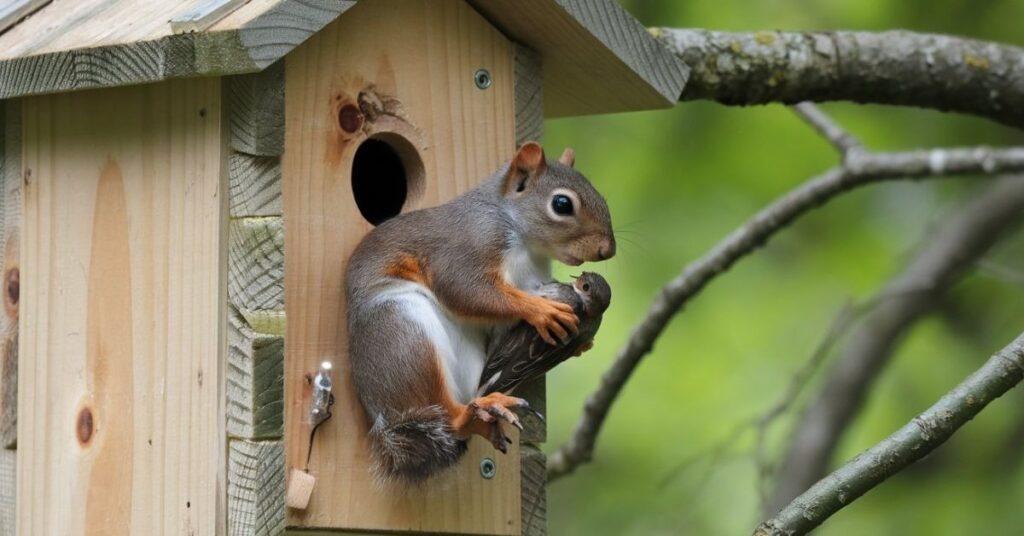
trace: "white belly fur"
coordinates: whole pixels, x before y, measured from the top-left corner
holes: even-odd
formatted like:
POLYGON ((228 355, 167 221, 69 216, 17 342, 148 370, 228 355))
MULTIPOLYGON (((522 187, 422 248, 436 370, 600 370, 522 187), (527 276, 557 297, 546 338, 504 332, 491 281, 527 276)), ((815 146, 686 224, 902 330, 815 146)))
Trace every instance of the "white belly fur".
MULTIPOLYGON (((464 404, 475 398, 480 378, 486 359, 486 346, 491 327, 481 324, 461 321, 445 309, 430 290, 424 286, 410 281, 397 280, 378 295, 374 301, 379 302, 386 301, 400 305, 403 315, 411 322, 418 324, 424 331, 436 350, 441 362, 445 379, 451 393, 456 400, 464 404)), ((533 255, 524 247, 515 247, 506 254, 504 274, 508 282, 518 288, 531 292, 550 279, 550 262, 546 258, 533 255)))
POLYGON ((374 301, 386 301, 398 305, 408 321, 419 325, 433 345, 440 359, 445 379, 452 396, 461 403, 469 403, 475 396, 476 390, 485 361, 486 327, 459 321, 447 312, 429 289, 417 283, 402 281, 391 286, 380 294, 374 301))

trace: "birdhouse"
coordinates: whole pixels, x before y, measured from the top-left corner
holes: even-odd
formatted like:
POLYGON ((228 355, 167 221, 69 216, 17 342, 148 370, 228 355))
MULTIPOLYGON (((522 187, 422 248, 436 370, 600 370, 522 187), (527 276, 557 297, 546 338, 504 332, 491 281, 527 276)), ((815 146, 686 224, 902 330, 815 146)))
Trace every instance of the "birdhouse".
MULTIPOLYGON (((0 0, 0 59, 3 299, 0 416, 0 533, 22 534, 280 534, 286 529, 534 535, 544 532, 544 427, 534 422, 506 456, 473 439, 458 469, 412 488, 374 483, 367 464, 366 422, 348 379, 343 274, 349 253, 373 226, 402 212, 440 204, 471 188, 511 157, 518 142, 540 138, 543 118, 670 107, 680 94, 688 70, 612 0, 152 0, 0 0), (312 379, 323 361, 333 363, 333 416, 311 434, 312 379), (291 493, 306 496, 300 508, 285 506, 291 493), (289 490, 292 473, 304 477, 289 490)), ((542 403, 543 386, 535 386, 531 396, 542 403)))

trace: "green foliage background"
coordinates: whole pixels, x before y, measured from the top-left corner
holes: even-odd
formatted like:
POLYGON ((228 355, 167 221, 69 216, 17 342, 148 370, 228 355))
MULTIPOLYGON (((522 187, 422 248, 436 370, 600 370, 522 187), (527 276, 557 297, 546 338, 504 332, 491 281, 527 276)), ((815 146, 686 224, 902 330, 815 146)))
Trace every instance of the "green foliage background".
MULTIPOLYGON (((551 535, 644 534, 749 534, 759 521, 758 478, 750 453, 754 435, 748 434, 715 462, 704 454, 741 422, 764 411, 781 396, 793 372, 807 359, 842 305, 868 297, 901 268, 935 223, 980 186, 978 179, 876 185, 850 194, 806 217, 703 291, 672 324, 626 387, 601 434, 594 462, 548 488, 551 535)), ((578 166, 608 198, 620 243, 616 259, 587 267, 606 274, 614 289, 613 303, 594 350, 549 375, 549 451, 570 436, 585 401, 661 285, 771 199, 836 162, 836 154, 785 107, 727 108, 709 103, 684 103, 671 110, 548 121, 545 142, 552 156, 568 145, 577 149, 578 166)), ((1017 535, 1024 529, 1024 389, 1019 388, 991 406, 936 453, 835 516, 819 534, 1017 535)), ((959 283, 947 304, 913 328, 875 388, 865 410, 843 440, 837 461, 845 460, 889 434, 944 393, 1024 329, 1024 287, 978 272, 959 283)), ((731 30, 905 29, 954 34, 1023 45, 1024 0, 929 0, 619 0, 646 25, 731 30)), ((957 145, 1024 143, 1023 134, 983 120, 918 110, 834 103, 824 108, 875 150, 957 145)), ((989 258, 1024 274, 1024 236, 1003 243, 989 258)), ((775 458, 788 441, 793 413, 773 427, 768 447, 775 458)), ((575 271, 562 268, 558 275, 563 279, 575 271)))

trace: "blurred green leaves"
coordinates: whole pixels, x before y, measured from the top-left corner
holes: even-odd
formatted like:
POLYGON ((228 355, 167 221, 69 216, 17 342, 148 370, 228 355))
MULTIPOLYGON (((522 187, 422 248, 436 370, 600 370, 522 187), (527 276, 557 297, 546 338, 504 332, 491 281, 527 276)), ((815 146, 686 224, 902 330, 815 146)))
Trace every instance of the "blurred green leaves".
MULTIPOLYGON (((783 392, 792 374, 812 352, 837 311, 846 301, 867 297, 896 272, 933 223, 978 185, 973 179, 884 184, 854 192, 808 216, 712 284, 677 317, 624 390, 599 438, 595 461, 549 488, 550 534, 745 534, 760 520, 756 473, 749 455, 750 433, 737 446, 738 456, 726 456, 712 467, 703 457, 661 489, 662 478, 680 464, 719 442, 739 423, 766 410, 783 392)), ((588 268, 602 272, 614 287, 614 298, 594 350, 549 375, 550 447, 567 439, 586 399, 661 285, 767 202, 837 162, 833 150, 784 107, 727 108, 709 103, 685 103, 671 110, 548 121, 545 142, 550 154, 572 145, 577 151, 577 165, 607 197, 619 239, 617 258, 588 268)), ((1018 534, 1024 518, 1024 464, 1002 467, 1023 453, 1013 451, 1013 431, 1024 427, 1024 393, 1012 393, 986 411, 932 457, 884 485, 826 524, 818 534, 936 534, 1018 534)), ((843 460, 878 441, 928 405, 1024 328, 1024 288, 986 275, 972 275, 954 291, 949 305, 914 328, 841 446, 843 460)), ((738 30, 775 29, 903 29, 957 34, 1024 45, 1024 4, 1018 0, 907 0, 731 0, 701 1, 635 0, 621 2, 646 25, 738 30)), ((976 144, 1024 144, 1024 135, 984 120, 911 109, 834 104, 823 108, 874 150, 976 144)), ((991 254, 1002 265, 1024 271, 1024 239, 1018 238, 991 254)), ((773 427, 769 447, 773 455, 786 446, 790 418, 773 427)), ((574 271, 563 267, 557 275, 564 278, 574 271)))

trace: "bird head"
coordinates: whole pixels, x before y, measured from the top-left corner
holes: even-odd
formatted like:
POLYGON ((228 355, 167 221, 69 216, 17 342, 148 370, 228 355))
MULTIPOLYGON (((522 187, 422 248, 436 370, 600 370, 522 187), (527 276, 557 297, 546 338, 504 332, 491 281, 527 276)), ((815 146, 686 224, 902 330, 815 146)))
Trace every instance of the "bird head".
POLYGON ((588 315, 593 316, 601 315, 607 309, 610 304, 611 294, 611 289, 605 278, 599 274, 592 272, 584 272, 576 277, 573 283, 574 288, 584 301, 586 310, 588 315))

